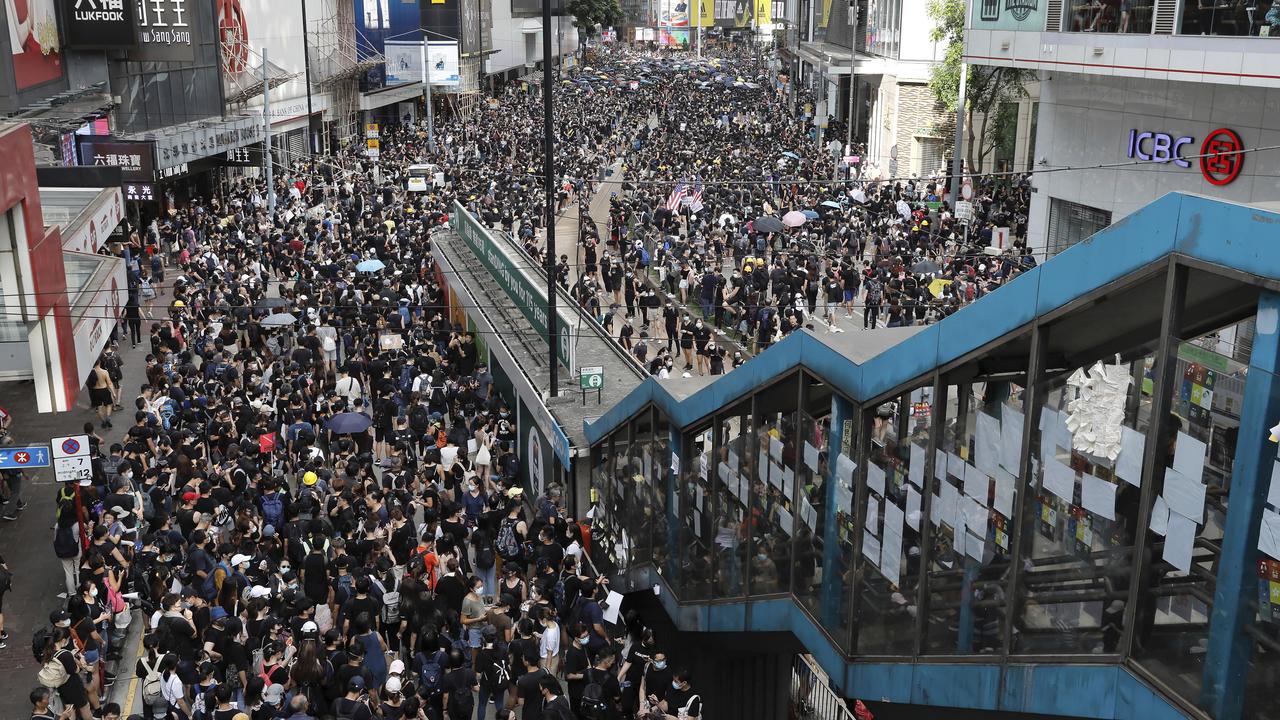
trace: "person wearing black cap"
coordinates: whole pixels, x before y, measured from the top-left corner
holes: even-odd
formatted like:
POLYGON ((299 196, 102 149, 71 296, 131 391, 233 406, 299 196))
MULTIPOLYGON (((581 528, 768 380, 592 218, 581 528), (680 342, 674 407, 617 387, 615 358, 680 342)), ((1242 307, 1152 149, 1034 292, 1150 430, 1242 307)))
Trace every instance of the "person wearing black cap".
POLYGON ((365 679, 357 674, 346 681, 346 694, 335 701, 333 710, 336 717, 352 720, 375 720, 375 716, 370 707, 370 701, 365 679))

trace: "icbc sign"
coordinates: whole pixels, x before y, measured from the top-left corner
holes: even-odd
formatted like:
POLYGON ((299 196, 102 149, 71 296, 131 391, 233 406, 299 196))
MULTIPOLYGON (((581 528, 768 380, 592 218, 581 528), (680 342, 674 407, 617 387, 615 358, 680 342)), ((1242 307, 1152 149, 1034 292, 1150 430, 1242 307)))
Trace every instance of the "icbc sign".
MULTIPOLYGON (((1243 163, 1243 145, 1238 134, 1229 129, 1221 128, 1210 133, 1201 145, 1198 156, 1201 173, 1206 181, 1217 186, 1224 186, 1232 182, 1240 173, 1243 163)), ((1183 168, 1192 168, 1191 161, 1185 155, 1183 149, 1186 145, 1194 148, 1195 138, 1191 136, 1178 136, 1134 129, 1129 133, 1126 157, 1157 163, 1172 163, 1183 168)))

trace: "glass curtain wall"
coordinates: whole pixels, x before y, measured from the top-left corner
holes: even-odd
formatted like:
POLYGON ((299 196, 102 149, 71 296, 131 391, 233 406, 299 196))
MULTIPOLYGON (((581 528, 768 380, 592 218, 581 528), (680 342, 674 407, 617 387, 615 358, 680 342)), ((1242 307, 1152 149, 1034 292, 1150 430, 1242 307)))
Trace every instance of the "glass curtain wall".
POLYGON ((815 618, 821 618, 822 586, 825 581, 825 566, 827 534, 828 462, 828 447, 830 436, 831 388, 811 375, 803 373, 801 384, 801 403, 797 484, 797 520, 796 559, 793 569, 793 585, 796 596, 815 618))
POLYGON ((1227 501, 1245 380, 1245 366, 1231 358, 1231 349, 1217 343, 1216 333, 1186 341, 1176 340, 1172 384, 1166 399, 1168 409, 1155 436, 1160 444, 1157 471, 1153 475, 1152 501, 1146 539, 1148 550, 1143 559, 1143 581, 1134 618, 1133 656, 1140 666, 1183 697, 1197 701, 1201 694, 1221 545, 1228 509, 1227 501))
POLYGON ((937 438, 930 481, 929 518, 932 535, 926 574, 924 651, 928 653, 957 654, 1001 652, 1004 646, 1003 636, 1010 600, 1009 594, 1012 572, 1011 538, 1017 497, 1024 421, 1023 413, 1025 370, 1000 376, 981 377, 945 386, 944 395, 932 404, 933 412, 941 413, 941 436, 937 438))
POLYGON ((741 597, 745 591, 746 563, 750 550, 750 522, 747 516, 755 473, 754 465, 746 459, 755 450, 750 398, 717 415, 714 427, 718 483, 714 506, 715 527, 714 531, 713 596, 719 598, 741 597))
MULTIPOLYGON (((668 509, 675 510, 671 497, 672 487, 671 475, 675 468, 670 435, 670 425, 665 415, 655 407, 654 412, 655 429, 652 445, 652 461, 649 465, 648 504, 650 508, 650 535, 652 544, 653 564, 659 573, 669 567, 676 551, 673 542, 675 529, 669 521, 668 509)), ((674 582, 675 578, 667 577, 668 582, 674 582)))
POLYGON ((1013 652, 1035 654, 1107 654, 1117 652, 1124 628, 1126 604, 1134 571, 1134 550, 1145 444, 1152 413, 1150 377, 1154 366, 1154 338, 1149 345, 1133 348, 1119 357, 1129 359, 1117 364, 1115 359, 1047 369, 1037 389, 1042 400, 1033 417, 1030 488, 1033 494, 1025 504, 1022 542, 1023 572, 1018 601, 1020 605, 1013 638, 1013 652), (1109 451, 1088 444, 1085 437, 1093 416, 1101 418, 1108 411, 1119 420, 1119 433, 1112 438, 1109 451), (1103 398, 1084 388, 1090 379, 1117 388, 1103 398))
POLYGON ((676 514, 679 531, 674 541, 674 551, 679 559, 677 588, 681 599, 686 601, 703 600, 711 597, 711 590, 715 529, 713 517, 713 490, 710 465, 713 449, 711 424, 705 424, 692 432, 684 433, 679 460, 679 480, 675 492, 678 502, 676 514))
POLYGON ((857 649, 860 654, 914 654, 916 606, 921 553, 921 513, 929 432, 931 388, 907 392, 869 408, 862 419, 868 438, 867 461, 862 492, 863 529, 861 550, 855 575, 858 580, 857 649))
POLYGON ((749 462, 755 465, 756 475, 752 486, 751 511, 753 550, 749 565, 750 594, 756 595, 789 592, 791 588, 793 553, 793 539, 796 531, 794 498, 796 478, 795 473, 799 432, 797 413, 799 386, 797 373, 756 393, 754 418, 758 425, 751 448, 749 462))

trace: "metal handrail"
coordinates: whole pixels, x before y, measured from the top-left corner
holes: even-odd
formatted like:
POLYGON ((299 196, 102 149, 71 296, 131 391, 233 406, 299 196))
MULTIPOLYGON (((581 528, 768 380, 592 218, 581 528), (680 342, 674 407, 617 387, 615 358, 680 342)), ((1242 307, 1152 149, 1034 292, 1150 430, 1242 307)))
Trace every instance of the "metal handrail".
POLYGON ((792 667, 790 699, 794 712, 793 716, 802 720, 856 720, 855 715, 838 693, 830 687, 828 676, 809 655, 796 655, 792 667))

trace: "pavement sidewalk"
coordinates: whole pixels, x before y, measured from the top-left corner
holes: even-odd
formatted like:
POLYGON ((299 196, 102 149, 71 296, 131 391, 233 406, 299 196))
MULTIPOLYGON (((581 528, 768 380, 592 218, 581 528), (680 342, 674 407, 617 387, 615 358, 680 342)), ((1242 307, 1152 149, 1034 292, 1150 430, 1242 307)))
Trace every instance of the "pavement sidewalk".
MULTIPOLYGON (((27 695, 37 684, 35 678, 38 666, 31 654, 30 641, 35 629, 48 625, 49 612, 63 607, 66 601, 58 596, 65 591, 61 566, 52 548, 56 490, 51 467, 30 472, 20 495, 29 504, 15 521, 0 521, 0 553, 14 573, 13 587, 4 597, 4 627, 9 634, 8 647, 0 650, 0 718, 26 718, 31 710, 27 695)), ((121 325, 123 372, 120 395, 124 410, 115 412, 113 430, 102 430, 88 404, 88 393, 82 387, 72 411, 43 414, 36 411, 34 382, 0 382, 0 404, 14 416, 11 428, 15 446, 49 444, 50 437, 81 434, 86 422, 93 422, 96 433, 108 444, 121 440, 133 420, 133 401, 145 379, 145 358, 150 349, 146 333, 151 321, 143 319, 143 343, 132 348, 121 325)), ((132 656, 140 640, 142 617, 135 613, 125 648, 117 690, 128 685, 134 663, 132 656)), ((154 306, 159 310, 167 306, 168 293, 162 290, 154 306)))

